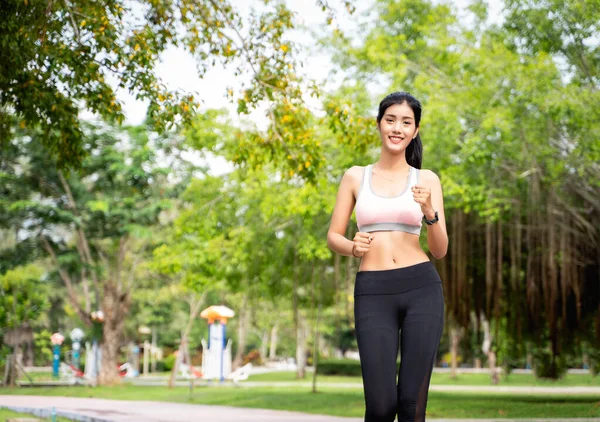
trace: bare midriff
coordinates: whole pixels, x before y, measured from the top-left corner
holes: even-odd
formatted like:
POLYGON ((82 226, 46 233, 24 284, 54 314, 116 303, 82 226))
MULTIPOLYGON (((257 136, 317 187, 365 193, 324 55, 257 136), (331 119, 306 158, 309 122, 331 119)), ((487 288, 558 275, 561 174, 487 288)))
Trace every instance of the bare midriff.
POLYGON ((430 261, 427 255, 421 248, 419 242, 419 236, 401 231, 379 231, 371 233, 373 239, 368 252, 364 254, 360 262, 359 271, 387 270, 411 266, 420 263, 430 261))

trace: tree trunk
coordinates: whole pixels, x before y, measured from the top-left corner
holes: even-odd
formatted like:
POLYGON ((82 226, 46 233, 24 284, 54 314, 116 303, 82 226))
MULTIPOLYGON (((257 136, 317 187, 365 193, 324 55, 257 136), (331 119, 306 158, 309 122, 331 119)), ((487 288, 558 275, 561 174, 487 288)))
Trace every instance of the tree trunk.
POLYGON ((297 378, 302 379, 305 377, 305 368, 306 362, 305 345, 306 337, 304 331, 304 323, 302 315, 299 309, 299 300, 298 296, 299 282, 299 271, 298 256, 297 253, 294 257, 294 267, 292 293, 292 303, 294 327, 296 338, 296 352, 297 374, 297 378))
POLYGON ((24 366, 29 367, 34 366, 34 345, 33 341, 28 341, 26 344, 25 352, 24 357, 24 366))
POLYGON ((496 368, 496 353, 491 349, 488 353, 488 359, 491 375, 491 380, 492 384, 497 385, 499 381, 498 376, 498 374, 496 368))
POLYGON ((493 349, 492 345, 493 343, 489 321, 482 315, 482 326, 484 330, 484 343, 482 348, 483 352, 487 355, 490 372, 491 380, 493 384, 498 384, 498 378, 496 370, 496 355, 493 349))
POLYGON ((101 362, 102 362, 99 375, 98 384, 103 385, 112 385, 117 384, 121 381, 118 373, 119 357, 120 337, 124 323, 124 321, 120 319, 115 320, 106 318, 103 327, 103 337, 101 345, 101 351, 102 355, 101 362))
POLYGON ((276 359, 276 354, 278 338, 278 324, 277 323, 272 327, 271 331, 270 338, 269 361, 270 359, 271 361, 276 359))
MULTIPOLYGON (((173 368, 170 375, 168 387, 173 388, 176 376, 183 354, 188 350, 187 346, 188 338, 195 320, 206 295, 208 291, 204 291, 198 300, 196 300, 195 295, 189 299, 190 310, 189 319, 183 332, 180 344, 173 368)), ((191 366, 191 359, 189 363, 191 366)), ((188 359, 189 357, 189 351, 188 353, 188 359)))
POLYGON ((8 355, 6 359, 5 368, 4 385, 7 386, 12 387, 16 386, 16 382, 19 374, 17 365, 16 356, 14 352, 8 355))
POLYGON ((244 295, 241 308, 239 313, 238 332, 238 345, 232 366, 234 370, 242 365, 245 352, 248 328, 250 316, 250 312, 248 306, 248 299, 246 295, 244 295))
POLYGON ((317 392, 317 375, 318 371, 319 339, 319 328, 321 308, 320 302, 317 311, 317 317, 316 324, 314 341, 313 362, 313 379, 312 392, 315 393, 317 392))
POLYGON ((306 374, 305 375, 306 363, 306 331, 307 329, 305 320, 301 313, 298 310, 298 320, 296 337, 297 343, 296 351, 297 371, 297 379, 304 379, 306 374))
POLYGON ((150 347, 150 343, 146 340, 144 340, 143 347, 143 375, 148 375, 149 373, 149 369, 150 347))
POLYGON ((157 330, 155 325, 152 328, 152 347, 150 353, 151 365, 151 369, 152 373, 156 373, 156 365, 157 363, 154 351, 156 350, 157 344, 157 338, 156 334, 157 330))
POLYGON ((494 234, 491 220, 486 222, 485 241, 486 266, 485 271, 486 297, 485 315, 488 316, 492 315, 492 302, 494 286, 493 269, 493 244, 494 246, 493 237, 494 234))
POLYGON ((457 364, 458 350, 461 334, 460 329, 453 324, 452 328, 450 329, 451 357, 451 377, 454 379, 457 375, 457 364))
POLYGON ((494 316, 496 321, 494 339, 499 339, 500 316, 500 307, 502 295, 503 275, 503 241, 502 220, 498 218, 497 225, 496 250, 496 286, 493 293, 494 297, 494 316))
POLYGON ((120 377, 118 372, 120 340, 124 325, 128 302, 128 295, 119 293, 116 286, 108 281, 105 285, 102 308, 105 318, 103 325, 103 336, 101 345, 102 357, 102 362, 98 382, 101 385, 112 385, 120 383, 120 377))
POLYGON ((260 355, 260 356, 262 360, 266 360, 267 356, 267 351, 269 338, 269 334, 267 331, 263 331, 261 336, 260 355))

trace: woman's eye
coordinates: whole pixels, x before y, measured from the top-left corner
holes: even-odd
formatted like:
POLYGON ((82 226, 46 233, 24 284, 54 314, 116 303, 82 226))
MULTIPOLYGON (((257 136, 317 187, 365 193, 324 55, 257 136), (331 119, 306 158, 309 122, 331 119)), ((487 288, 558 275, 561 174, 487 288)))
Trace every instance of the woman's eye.
POLYGON ((409 121, 405 121, 404 120, 403 124, 407 125, 411 123, 409 121))
POLYGON ((386 121, 391 124, 392 122, 393 124, 393 120, 389 119, 386 121))

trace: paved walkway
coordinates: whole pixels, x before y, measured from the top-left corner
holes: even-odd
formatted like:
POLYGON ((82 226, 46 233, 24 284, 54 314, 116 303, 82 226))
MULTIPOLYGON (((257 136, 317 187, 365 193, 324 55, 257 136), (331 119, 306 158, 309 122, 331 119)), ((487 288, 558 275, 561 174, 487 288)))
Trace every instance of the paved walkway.
MULTIPOLYGON (((0 408, 4 407, 17 411, 36 411, 37 416, 48 417, 53 406, 56 410, 57 415, 84 422, 190 422, 311 422, 361 422, 363 418, 345 418, 306 414, 294 412, 239 408, 220 406, 213 406, 143 401, 128 401, 82 398, 35 396, 0 396, 0 408)), ((600 422, 600 418, 578 418, 576 419, 469 419, 465 420, 451 419, 427 419, 432 422, 569 422, 600 422)))
POLYGON ((303 414, 303 413, 215 406, 197 405, 176 403, 141 401, 128 401, 97 399, 35 396, 0 396, 0 406, 10 408, 15 410, 31 408, 48 411, 54 406, 59 416, 71 417, 75 415, 86 416, 82 420, 88 422, 142 422, 201 422, 347 422, 357 422, 361 419, 340 418, 336 417, 303 414))

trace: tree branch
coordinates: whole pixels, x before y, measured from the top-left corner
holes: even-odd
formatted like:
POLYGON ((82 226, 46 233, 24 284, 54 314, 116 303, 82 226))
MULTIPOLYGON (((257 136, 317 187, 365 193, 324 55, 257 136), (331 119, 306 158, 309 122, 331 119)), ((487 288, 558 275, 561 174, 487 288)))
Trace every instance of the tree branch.
POLYGON ((79 29, 73 17, 73 13, 71 5, 69 1, 70 0, 63 0, 64 3, 66 8, 68 9, 68 13, 72 27, 79 43, 81 43, 81 38, 80 34, 79 29))
POLYGON ((128 241, 127 235, 122 235, 119 240, 119 250, 116 262, 116 267, 115 276, 117 283, 118 290, 121 292, 122 290, 122 285, 121 280, 122 282, 121 274, 122 264, 125 258, 127 241, 128 241))
MULTIPOLYGON (((99 284, 95 268, 94 262, 91 255, 90 247, 82 227, 78 225, 76 230, 80 241, 83 252, 83 254, 80 253, 81 259, 90 266, 90 271, 96 292, 99 292, 99 284)), ((59 169, 58 175, 64 190, 67 195, 69 208, 71 208, 75 215, 79 217, 81 216, 79 212, 71 190, 62 172, 59 169)))
POLYGON ((68 273, 63 269, 61 267, 54 250, 44 235, 40 232, 40 236, 44 248, 50 256, 53 263, 56 267, 67 289, 68 296, 71 303, 84 323, 91 327, 91 319, 90 314, 86 312, 80 305, 71 279, 68 273))

